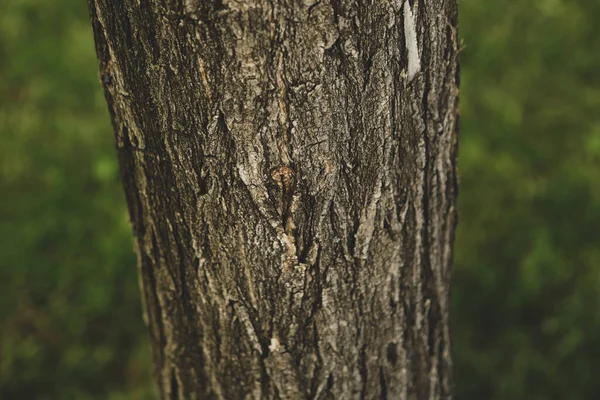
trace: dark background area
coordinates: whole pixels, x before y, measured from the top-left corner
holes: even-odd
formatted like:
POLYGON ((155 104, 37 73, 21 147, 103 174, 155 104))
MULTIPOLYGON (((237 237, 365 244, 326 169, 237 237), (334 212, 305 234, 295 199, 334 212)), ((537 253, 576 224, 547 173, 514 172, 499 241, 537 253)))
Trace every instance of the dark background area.
MULTIPOLYGON (((597 23, 600 16, 600 2, 579 0, 491 1, 461 0, 460 31, 462 38, 459 227, 457 234, 453 296, 453 336, 457 399, 597 399, 600 387, 600 268, 600 34, 597 23)), ((155 397, 150 375, 151 355, 142 319, 132 237, 118 175, 112 131, 98 76, 93 41, 85 3, 62 0, 0 0, 0 399, 150 399, 155 397)))

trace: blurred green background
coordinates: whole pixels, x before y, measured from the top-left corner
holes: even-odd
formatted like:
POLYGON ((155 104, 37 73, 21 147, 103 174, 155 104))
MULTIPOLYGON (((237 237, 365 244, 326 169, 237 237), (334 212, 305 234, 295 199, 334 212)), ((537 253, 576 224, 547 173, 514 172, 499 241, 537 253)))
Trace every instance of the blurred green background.
MULTIPOLYGON (((460 155, 460 222, 457 236, 453 320, 457 399, 598 399, 600 394, 600 268, 600 126, 600 2, 583 0, 491 1, 461 0, 462 67, 460 155)), ((0 399, 154 399, 150 373, 150 351, 142 321, 132 240, 119 180, 111 127, 100 87, 92 37, 85 3, 65 0, 1 0, 0 13, 0 399)))

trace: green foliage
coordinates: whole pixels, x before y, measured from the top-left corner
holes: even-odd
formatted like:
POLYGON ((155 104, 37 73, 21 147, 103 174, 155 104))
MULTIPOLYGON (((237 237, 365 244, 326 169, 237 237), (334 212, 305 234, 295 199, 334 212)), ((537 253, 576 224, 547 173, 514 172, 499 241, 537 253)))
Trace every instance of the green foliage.
POLYGON ((153 391, 149 375, 150 353, 142 320, 131 234, 120 184, 109 119, 97 75, 97 64, 85 3, 56 0, 44 2, 29 0, 0 1, 0 294, 0 399, 148 399, 153 391))
MULTIPOLYGON (((595 26, 600 10, 600 3, 582 0, 490 1, 462 0, 461 5, 462 64, 460 156, 461 185, 453 296, 454 345, 458 399, 593 399, 600 390, 594 374, 600 367, 600 314, 596 311, 600 298, 600 246, 600 96, 600 37, 595 26)), ((84 2, 5 0, 0 3, 0 399, 153 399, 148 341, 142 321, 130 227, 120 186, 109 118, 99 84, 93 42, 84 2)))
POLYGON ((465 0, 460 3, 461 33, 465 46, 462 56, 460 164, 461 180, 459 200, 460 220, 456 246, 454 284, 454 343, 458 399, 596 399, 600 390, 600 382, 594 378, 600 366, 600 314, 596 311, 600 300, 600 185, 600 74, 600 38, 596 27, 600 9, 599 2, 554 0, 487 2, 465 0))

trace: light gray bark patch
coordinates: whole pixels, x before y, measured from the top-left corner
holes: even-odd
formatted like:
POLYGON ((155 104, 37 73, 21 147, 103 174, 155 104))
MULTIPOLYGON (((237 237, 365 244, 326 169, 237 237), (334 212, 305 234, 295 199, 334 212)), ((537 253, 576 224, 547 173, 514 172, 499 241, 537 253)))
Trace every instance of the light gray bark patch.
POLYGON ((418 42, 417 40, 415 16, 412 11, 409 0, 405 0, 403 9, 404 17, 404 25, 405 43, 408 55, 408 64, 406 73, 407 75, 407 80, 410 82, 420 70, 421 65, 418 42))

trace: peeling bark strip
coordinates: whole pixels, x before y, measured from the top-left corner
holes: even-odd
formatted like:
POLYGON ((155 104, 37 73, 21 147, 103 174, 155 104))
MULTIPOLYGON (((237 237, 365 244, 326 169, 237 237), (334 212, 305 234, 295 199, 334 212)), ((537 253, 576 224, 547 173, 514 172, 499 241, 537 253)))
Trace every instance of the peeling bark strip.
POLYGON ((137 245, 146 319, 151 335, 156 379, 163 399, 450 399, 452 386, 449 327, 449 287, 456 198, 457 52, 457 5, 453 0, 362 1, 354 0, 209 0, 89 0, 101 76, 114 127, 124 185, 137 245))

